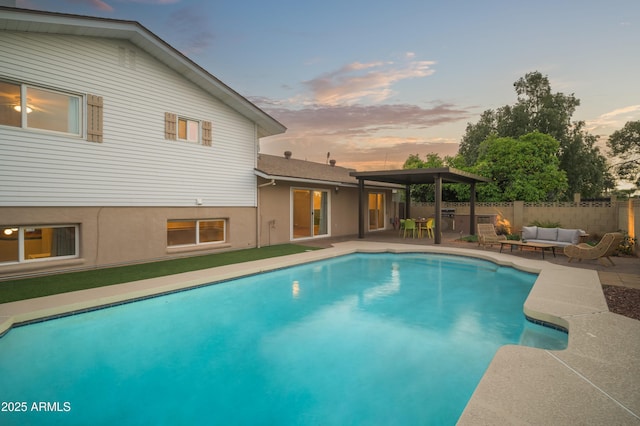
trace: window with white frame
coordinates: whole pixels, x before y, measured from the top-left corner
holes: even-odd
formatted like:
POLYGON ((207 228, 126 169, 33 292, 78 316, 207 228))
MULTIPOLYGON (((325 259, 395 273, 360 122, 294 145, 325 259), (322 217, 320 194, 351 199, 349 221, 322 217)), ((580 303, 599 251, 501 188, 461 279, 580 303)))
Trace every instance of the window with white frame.
POLYGON ((79 236, 78 225, 40 226, 15 226, 0 226, 0 263, 10 263, 78 257, 79 236))
POLYGON ((214 243, 221 243, 226 241, 226 220, 222 219, 213 219, 209 220, 169 220, 167 223, 167 245, 170 247, 177 246, 194 245, 214 243))
POLYGON ((167 112, 165 115, 165 139, 183 141, 201 144, 207 146, 212 146, 212 125, 210 121, 199 120, 185 117, 172 113, 167 112))
POLYGON ((87 112, 86 121, 83 113, 85 96, 64 91, 24 83, 4 81, 0 80, 0 125, 10 126, 66 134, 83 138, 85 126, 88 141, 102 142, 102 97, 87 94, 87 112))
POLYGON ((179 140, 197 143, 200 141, 200 122, 195 120, 179 117, 178 120, 178 130, 177 139, 179 140))

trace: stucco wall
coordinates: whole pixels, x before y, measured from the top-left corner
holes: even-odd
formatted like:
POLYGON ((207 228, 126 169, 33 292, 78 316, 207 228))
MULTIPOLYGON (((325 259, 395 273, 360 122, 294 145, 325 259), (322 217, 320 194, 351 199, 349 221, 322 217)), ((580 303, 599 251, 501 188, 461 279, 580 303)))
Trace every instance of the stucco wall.
MULTIPOLYGON (((483 215, 495 215, 498 224, 502 224, 509 227, 512 233, 518 233, 522 227, 537 222, 552 222, 559 223, 561 227, 582 229, 591 234, 601 235, 607 232, 622 230, 629 232, 637 230, 638 216, 640 201, 629 201, 565 203, 526 203, 519 201, 511 203, 476 203, 476 216, 483 215)), ((420 203, 411 206, 411 212, 413 216, 433 216, 435 209, 434 203, 420 203)), ((468 215, 470 210, 468 203, 443 203, 443 208, 455 208, 455 215, 468 215)), ((456 228, 467 234, 469 229, 456 228)))
MULTIPOLYGON (((259 208, 260 246, 265 246, 293 242, 301 242, 306 239, 292 239, 291 232, 291 188, 298 188, 327 190, 329 194, 329 202, 330 210, 329 217, 330 223, 329 227, 330 231, 328 237, 352 236, 358 234, 358 203, 359 191, 357 187, 339 186, 337 192, 335 185, 301 183, 277 181, 275 185, 271 185, 268 180, 260 179, 258 184, 263 186, 259 187, 259 208)), ((397 203, 393 203, 391 191, 387 190, 367 188, 367 192, 385 192, 385 229, 393 229, 390 219, 397 215, 397 203)), ((368 231, 368 226, 364 228, 368 231)))
POLYGON ((0 265, 0 277, 4 277, 34 273, 91 268, 168 259, 176 257, 197 255, 255 247, 256 233, 255 208, 231 207, 221 207, 217 208, 201 207, 159 207, 155 208, 135 207, 65 207, 0 208, 0 226, 79 225, 79 257, 75 259, 48 260, 19 263, 9 263, 0 265), (167 247, 167 221, 177 219, 225 219, 227 223, 227 241, 223 243, 202 244, 197 246, 167 247))

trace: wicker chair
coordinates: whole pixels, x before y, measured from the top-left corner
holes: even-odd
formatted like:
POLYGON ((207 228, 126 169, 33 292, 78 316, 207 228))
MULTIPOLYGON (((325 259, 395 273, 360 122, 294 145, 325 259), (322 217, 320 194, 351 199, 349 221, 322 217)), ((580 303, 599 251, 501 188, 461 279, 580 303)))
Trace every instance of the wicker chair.
POLYGON ((500 244, 500 242, 508 240, 505 235, 497 235, 494 225, 489 223, 477 223, 478 239, 478 246, 482 245, 484 248, 488 245, 491 246, 495 244, 500 244))
MULTIPOLYGON (((606 233, 596 246, 591 246, 585 243, 574 245, 564 247, 564 252, 567 257, 569 257, 569 263, 574 259, 581 261, 585 259, 591 260, 596 259, 601 262, 605 258, 610 262, 612 266, 615 266, 614 262, 611 260, 610 256, 614 254, 625 237, 622 233, 606 233)), ((608 266, 604 262, 603 265, 608 266)))

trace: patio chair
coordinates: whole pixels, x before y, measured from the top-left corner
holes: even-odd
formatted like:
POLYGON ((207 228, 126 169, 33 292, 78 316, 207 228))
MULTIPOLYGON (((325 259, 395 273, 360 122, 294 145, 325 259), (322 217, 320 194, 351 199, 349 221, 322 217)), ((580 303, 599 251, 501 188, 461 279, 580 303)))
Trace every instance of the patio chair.
POLYGON ((425 227, 426 232, 426 236, 429 238, 434 238, 434 220, 433 218, 429 218, 426 222, 425 227))
POLYGON ((402 237, 406 238, 408 232, 412 233, 411 234, 412 238, 415 238, 417 230, 415 220, 411 219, 407 219, 405 220, 404 229, 404 236, 402 237))
POLYGON ((606 233, 596 246, 591 246, 585 243, 581 243, 576 245, 572 245, 564 247, 564 252, 567 257, 569 257, 569 263, 574 259, 581 261, 585 259, 591 260, 596 259, 606 266, 610 266, 602 262, 602 259, 606 258, 611 264, 611 266, 615 266, 614 262, 611 260, 610 256, 614 254, 625 237, 622 233, 614 232, 616 233, 606 233))
POLYGON ((489 223, 477 223, 478 239, 478 246, 482 245, 485 249, 487 245, 491 246, 495 244, 500 244, 501 241, 505 241, 507 240, 506 236, 502 235, 497 235, 494 225, 489 223))

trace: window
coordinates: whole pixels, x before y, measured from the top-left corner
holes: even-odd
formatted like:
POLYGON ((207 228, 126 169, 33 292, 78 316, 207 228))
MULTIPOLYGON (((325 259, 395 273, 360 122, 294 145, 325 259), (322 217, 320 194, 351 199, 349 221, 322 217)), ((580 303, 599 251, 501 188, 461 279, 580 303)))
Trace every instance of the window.
POLYGON ((190 142, 199 142, 199 121, 190 120, 185 118, 178 118, 178 140, 184 140, 190 142))
POLYGON ((20 127, 21 125, 21 111, 22 107, 21 96, 21 86, 19 85, 0 81, 0 124, 9 126, 20 127))
POLYGON ((62 225, 60 226, 7 226, 1 227, 0 240, 0 263, 13 262, 26 262, 45 259, 54 259, 77 257, 78 253, 79 234, 77 225, 62 225))
POLYGON ((83 96, 66 92, 38 87, 32 85, 0 81, 0 125, 4 125, 29 129, 35 129, 53 132, 70 134, 79 137, 83 136, 84 127, 86 124, 88 141, 102 142, 102 98, 98 96, 87 95, 87 121, 83 122, 83 96))
POLYGON ((214 220, 171 220, 167 222, 167 245, 170 246, 194 245, 212 243, 226 242, 226 221, 222 219, 216 219, 214 220))
POLYGON ((165 115, 165 139, 170 140, 177 140, 195 143, 200 143, 206 146, 212 146, 212 126, 210 121, 202 121, 179 116, 176 114, 166 112, 165 115))

